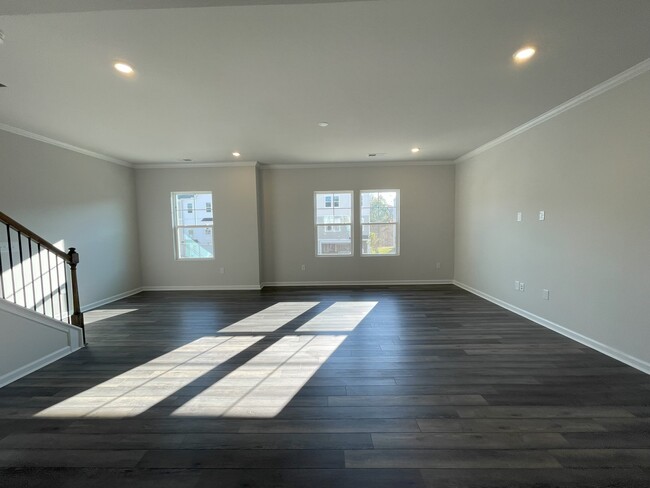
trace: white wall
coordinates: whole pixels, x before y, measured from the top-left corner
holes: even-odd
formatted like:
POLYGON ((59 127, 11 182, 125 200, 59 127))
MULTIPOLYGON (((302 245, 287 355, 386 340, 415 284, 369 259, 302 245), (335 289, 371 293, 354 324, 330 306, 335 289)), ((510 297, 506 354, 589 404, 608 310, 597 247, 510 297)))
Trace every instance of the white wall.
POLYGON ((64 240, 66 247, 76 247, 80 255, 80 263, 78 269, 82 308, 140 287, 140 272, 135 200, 134 170, 0 130, 0 210, 53 243, 64 240))
POLYGON ((377 166, 308 169, 266 169, 260 172, 263 203, 262 228, 262 241, 263 283, 333 283, 419 281, 452 280, 453 275, 454 193, 454 165, 410 166, 406 165, 385 167, 377 166), (401 236, 399 256, 359 256, 360 241, 358 201, 359 191, 370 189, 400 189, 401 236), (353 257, 315 257, 314 191, 331 191, 352 189, 355 193, 355 249, 353 257), (306 264, 306 271, 301 271, 301 264, 306 264), (436 262, 441 262, 441 269, 436 268, 436 262))
POLYGON ((259 266, 256 169, 252 166, 175 169, 142 169, 136 171, 137 205, 141 244, 140 250, 142 267, 143 285, 147 288, 251 288, 259 288, 259 266), (176 261, 174 253, 171 208, 171 191, 211 191, 213 200, 213 231, 215 258, 211 260, 187 261, 176 261), (220 274, 220 268, 224 268, 224 273, 220 274))
POLYGON ((5 385, 50 363, 82 347, 82 340, 81 329, 41 316, 33 311, 24 309, 0 299, 0 387, 5 385))
POLYGON ((645 73, 459 165, 456 174, 456 203, 455 278, 460 282, 607 346, 611 352, 650 372, 650 153, 650 74, 645 73), (527 286, 524 293, 514 291, 514 280, 523 280, 527 286), (539 210, 547 212, 543 223, 535 219, 539 210), (550 301, 542 300, 543 288, 550 289, 550 301), (516 211, 523 211, 524 222, 515 222, 516 211))

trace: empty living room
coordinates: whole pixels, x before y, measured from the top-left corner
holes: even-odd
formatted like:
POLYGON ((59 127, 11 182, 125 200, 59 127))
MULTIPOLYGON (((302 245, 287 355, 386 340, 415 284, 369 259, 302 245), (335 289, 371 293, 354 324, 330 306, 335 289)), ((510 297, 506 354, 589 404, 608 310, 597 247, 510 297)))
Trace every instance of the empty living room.
POLYGON ((650 484, 650 0, 0 0, 0 488, 144 487, 177 488, 648 488, 650 484))

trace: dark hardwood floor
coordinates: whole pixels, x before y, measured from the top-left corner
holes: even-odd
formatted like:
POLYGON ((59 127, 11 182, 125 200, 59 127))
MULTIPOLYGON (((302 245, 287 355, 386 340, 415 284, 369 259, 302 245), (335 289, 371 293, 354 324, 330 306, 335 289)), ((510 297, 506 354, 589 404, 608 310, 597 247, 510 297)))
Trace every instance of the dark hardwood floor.
POLYGON ((411 287, 265 289, 259 292, 144 292, 87 314, 89 346, 0 390, 0 486, 5 487, 315 487, 543 488, 548 487, 650 487, 650 377, 625 365, 452 286, 411 287), (241 322, 246 318, 279 303, 274 309, 241 322), (369 306, 355 302, 378 302, 365 316, 369 306))

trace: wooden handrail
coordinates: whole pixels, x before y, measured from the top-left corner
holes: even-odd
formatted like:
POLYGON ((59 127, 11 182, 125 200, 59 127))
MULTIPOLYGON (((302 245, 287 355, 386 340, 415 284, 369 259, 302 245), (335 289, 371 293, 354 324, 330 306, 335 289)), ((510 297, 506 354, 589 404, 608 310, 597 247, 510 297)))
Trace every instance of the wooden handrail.
MULTIPOLYGON (((20 264, 20 272, 23 284, 25 280, 25 271, 23 267, 23 238, 27 239, 27 251, 31 259, 33 250, 32 241, 37 244, 39 252, 41 248, 50 252, 70 267, 70 278, 72 290, 72 304, 74 313, 70 314, 69 302, 67 300, 67 282, 64 283, 66 291, 66 307, 68 315, 68 319, 71 324, 81 328, 84 344, 85 340, 84 318, 81 311, 77 275, 77 265, 79 261, 79 255, 74 248, 69 248, 69 252, 62 251, 46 240, 2 212, 0 212, 0 223, 6 226, 12 292, 15 297, 16 284, 13 267, 14 263, 10 233, 10 228, 17 232, 20 264)), ((34 295, 34 310, 37 311, 34 269, 30 263, 28 274, 32 272, 32 291, 34 295)), ((47 258, 48 268, 48 278, 53 285, 52 272, 49 254, 47 258)), ((6 298, 4 280, 0 279, 0 297, 6 298)), ((56 271, 55 276, 58 289, 61 287, 59 275, 56 271)), ((61 313, 63 313, 61 301, 61 295, 59 290, 59 302, 61 313)), ((41 289, 45 295, 43 279, 41 279, 41 289)), ((0 271, 3 267, 0 255, 0 271)), ((39 270, 41 266, 41 260, 39 256, 39 270)), ((54 316, 54 305, 52 305, 52 313, 54 316)), ((45 308, 43 304, 43 313, 45 313, 45 308)), ((26 307, 26 298, 24 302, 26 307)))
POLYGON ((8 225, 26 237, 29 238, 38 243, 44 248, 53 253, 65 261, 70 264, 70 257, 68 253, 59 249, 49 242, 2 212, 0 212, 0 221, 8 225))

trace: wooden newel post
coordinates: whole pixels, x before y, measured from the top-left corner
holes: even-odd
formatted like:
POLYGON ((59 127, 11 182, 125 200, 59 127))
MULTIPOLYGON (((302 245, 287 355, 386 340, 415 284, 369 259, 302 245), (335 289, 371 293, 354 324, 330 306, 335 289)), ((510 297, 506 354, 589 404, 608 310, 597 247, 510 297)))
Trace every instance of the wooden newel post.
POLYGON ((81 312, 76 269, 79 262, 79 254, 77 253, 75 248, 69 248, 68 254, 71 273, 71 281, 73 297, 73 314, 71 317, 71 323, 76 326, 82 328, 83 341, 86 345, 84 322, 83 314, 81 312))

